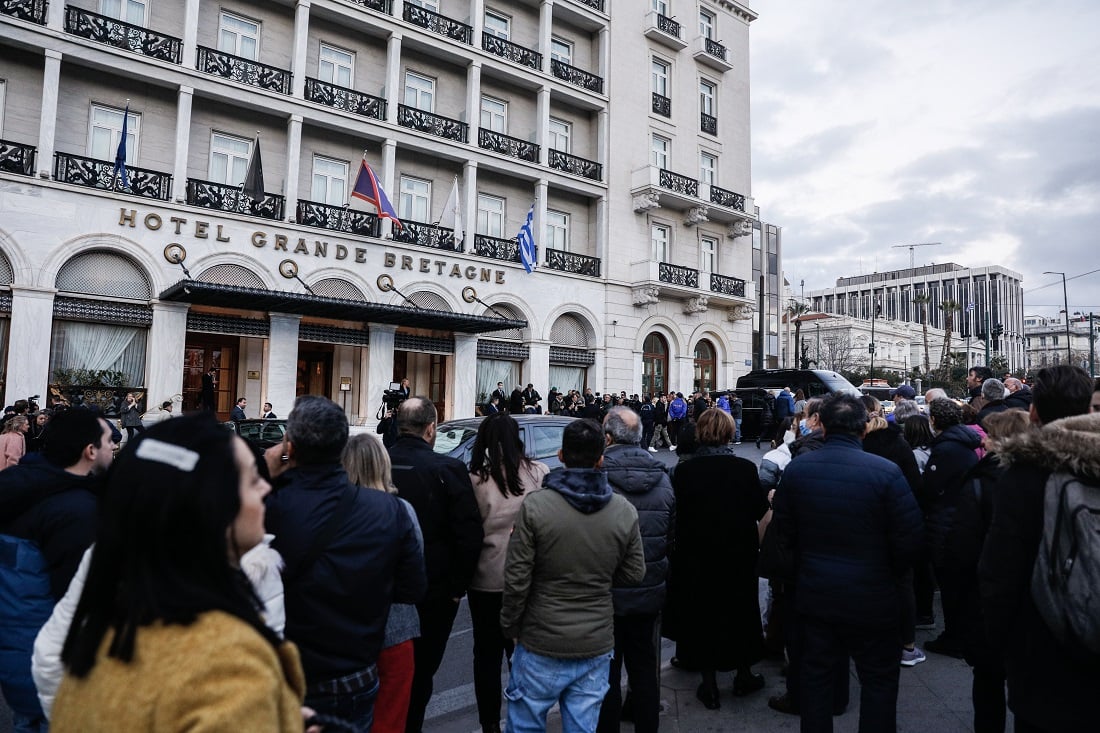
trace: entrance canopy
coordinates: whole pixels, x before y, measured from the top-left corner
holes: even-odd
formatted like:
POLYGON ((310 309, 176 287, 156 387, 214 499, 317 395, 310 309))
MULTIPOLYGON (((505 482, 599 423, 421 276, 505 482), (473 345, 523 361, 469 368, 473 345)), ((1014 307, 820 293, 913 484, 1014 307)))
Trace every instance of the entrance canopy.
POLYGON ((482 333, 527 327, 527 321, 377 303, 321 296, 304 293, 278 291, 218 283, 184 280, 172 285, 160 294, 160 300, 165 301, 320 317, 343 320, 469 333, 482 333))

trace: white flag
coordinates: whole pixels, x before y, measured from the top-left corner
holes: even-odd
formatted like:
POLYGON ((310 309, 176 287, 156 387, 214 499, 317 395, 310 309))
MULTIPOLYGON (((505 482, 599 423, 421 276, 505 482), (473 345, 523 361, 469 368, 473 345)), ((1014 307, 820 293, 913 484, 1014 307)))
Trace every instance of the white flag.
POLYGON ((456 245, 462 241, 463 237, 462 227, 461 198, 459 194, 458 178, 456 175, 451 191, 442 211, 439 225, 443 227, 453 229, 455 238, 456 245))

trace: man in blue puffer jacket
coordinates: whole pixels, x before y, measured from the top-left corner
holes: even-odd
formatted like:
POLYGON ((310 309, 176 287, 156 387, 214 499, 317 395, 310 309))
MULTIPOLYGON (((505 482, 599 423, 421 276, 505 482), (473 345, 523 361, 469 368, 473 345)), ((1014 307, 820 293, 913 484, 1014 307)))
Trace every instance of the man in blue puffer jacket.
POLYGON ((860 730, 895 731, 900 656, 899 597, 897 578, 913 563, 922 544, 921 512, 901 470, 893 462, 862 451, 861 439, 866 426, 866 411, 858 398, 837 392, 826 399, 819 414, 826 438, 823 448, 792 460, 783 475, 773 501, 775 526, 780 546, 794 559, 797 622, 803 643, 799 708, 802 716, 802 731, 832 731, 833 685, 835 660, 846 654, 854 658, 862 685, 860 730))

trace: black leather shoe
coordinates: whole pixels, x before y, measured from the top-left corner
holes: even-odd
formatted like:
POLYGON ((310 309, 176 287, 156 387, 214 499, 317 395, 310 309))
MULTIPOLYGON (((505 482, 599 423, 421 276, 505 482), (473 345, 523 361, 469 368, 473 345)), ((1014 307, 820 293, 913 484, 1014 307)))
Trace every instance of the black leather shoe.
POLYGON ((697 690, 696 696, 708 710, 715 710, 720 708, 719 693, 717 689, 708 686, 704 684, 700 684, 697 690))
POLYGON ((765 681, 762 674, 752 673, 747 676, 739 674, 735 676, 733 687, 733 694, 738 697, 747 695, 760 690, 765 686, 765 681))
POLYGON ((789 694, 785 693, 781 695, 770 697, 768 701, 769 708, 782 713, 792 715, 799 715, 798 706, 789 694))

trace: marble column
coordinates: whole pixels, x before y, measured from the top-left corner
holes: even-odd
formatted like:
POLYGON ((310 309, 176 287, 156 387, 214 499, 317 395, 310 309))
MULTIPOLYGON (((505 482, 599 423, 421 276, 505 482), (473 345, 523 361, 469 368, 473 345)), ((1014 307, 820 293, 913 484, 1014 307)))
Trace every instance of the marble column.
POLYGON ((550 46, 553 27, 553 0, 542 0, 540 4, 539 32, 538 49, 544 60, 544 71, 550 72, 550 46))
POLYGON ((175 154, 173 172, 173 200, 181 203, 186 200, 187 177, 191 118, 194 92, 193 88, 188 86, 180 86, 177 96, 177 113, 175 135, 175 154))
POLYGON ((472 60, 467 67, 467 87, 466 110, 466 120, 470 127, 470 142, 475 145, 477 141, 481 107, 481 76, 482 66, 480 61, 472 60))
POLYGON ((182 392, 184 376, 185 348, 189 303, 156 302, 152 304, 153 319, 148 336, 145 385, 147 394, 146 409, 150 409, 182 392))
POLYGON ((60 32, 64 32, 65 2, 58 1, 48 3, 47 9, 46 24, 47 28, 60 32))
POLYGON ((293 54, 291 63, 292 79, 291 95, 296 98, 302 98, 304 93, 304 85, 306 74, 306 66, 310 9, 311 5, 310 0, 297 0, 295 9, 293 54))
MULTIPOLYGON (((524 384, 531 383, 545 398, 551 386, 549 372, 549 362, 550 344, 546 342, 539 342, 531 341, 529 345, 529 357, 524 366, 522 380, 524 384)), ((548 403, 544 399, 542 406, 545 411, 548 407, 548 403)))
POLYGON ((550 104, 551 100, 551 91, 549 86, 544 85, 539 88, 537 96, 536 110, 536 117, 537 141, 540 147, 539 156, 539 163, 544 166, 548 166, 550 104))
MULTIPOLYGON (((397 124, 398 106, 400 100, 401 76, 402 37, 401 33, 394 33, 389 36, 387 43, 386 75, 385 88, 382 95, 387 101, 386 123, 397 124)), ((401 8, 396 6, 400 3, 395 3, 394 12, 397 17, 401 17, 401 8)))
MULTIPOLYGON (((382 152, 382 188, 391 196, 390 201, 399 217, 401 216, 400 205, 400 192, 395 186, 397 173, 396 168, 396 139, 388 138, 383 141, 382 152)), ((390 239, 393 229, 393 222, 388 218, 380 218, 381 229, 380 234, 383 239, 390 239)))
POLYGON ((286 220, 291 222, 295 221, 299 189, 302 128, 303 124, 303 117, 297 113, 289 116, 287 131, 287 171, 285 185, 285 214, 286 220))
POLYGON ((52 322, 55 291, 13 284, 11 288, 12 304, 10 327, 8 339, 7 379, 5 386, 5 403, 10 404, 16 400, 37 394, 44 398, 40 403, 44 405, 47 385, 51 378, 49 371, 51 342, 47 324, 52 322))
POLYGON ((195 69, 197 54, 198 19, 201 0, 186 0, 184 18, 182 60, 181 64, 184 69, 195 69))
POLYGON ((266 374, 266 400, 281 407, 277 414, 288 414, 295 400, 297 383, 298 337, 301 315, 269 313, 270 331, 267 345, 266 374))
POLYGON ((60 76, 61 53, 47 48, 44 52, 44 65, 40 119, 40 129, 37 153, 38 175, 44 179, 49 179, 52 173, 57 119, 58 91, 60 76))
POLYGON ((462 192, 464 199, 461 204, 463 208, 463 223, 464 235, 462 251, 472 252, 474 247, 474 235, 476 228, 477 200, 478 165, 476 161, 468 160, 464 165, 464 169, 462 185, 462 192))
MULTIPOLYGON (((388 389, 393 379, 394 357, 394 349, 396 326, 385 324, 372 324, 368 325, 369 337, 368 362, 366 370, 366 384, 360 384, 360 389, 365 391, 361 404, 371 405, 374 399, 380 400, 384 390, 388 389)), ((377 425, 376 414, 367 409, 364 413, 367 425, 377 425)))
POLYGON ((608 216, 608 200, 606 195, 602 195, 596 201, 596 245, 595 254, 600 258, 601 266, 601 275, 605 278, 609 276, 610 250, 610 244, 608 216))
POLYGON ((448 412, 447 419, 456 419, 474 416, 477 399, 476 371, 477 367, 477 334, 454 333, 455 348, 453 369, 454 383, 451 402, 447 406, 448 412))

